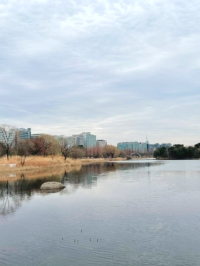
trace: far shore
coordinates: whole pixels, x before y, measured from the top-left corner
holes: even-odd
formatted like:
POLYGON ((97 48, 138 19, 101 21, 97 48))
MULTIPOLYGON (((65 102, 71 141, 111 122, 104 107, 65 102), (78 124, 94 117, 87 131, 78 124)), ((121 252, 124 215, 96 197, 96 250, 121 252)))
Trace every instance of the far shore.
POLYGON ((182 159, 178 158, 154 158, 157 160, 170 160, 174 161, 181 160, 181 161, 186 160, 200 160, 200 158, 186 158, 182 159))

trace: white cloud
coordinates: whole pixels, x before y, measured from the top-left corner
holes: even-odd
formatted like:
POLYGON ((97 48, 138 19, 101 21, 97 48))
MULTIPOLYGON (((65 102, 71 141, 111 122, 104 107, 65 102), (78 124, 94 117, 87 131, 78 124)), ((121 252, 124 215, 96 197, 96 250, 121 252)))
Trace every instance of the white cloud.
POLYGON ((87 1, 73 0, 69 1, 59 0, 33 1, 17 0, 2 1, 0 7, 0 121, 27 127, 31 126, 36 131, 59 134, 71 134, 87 130, 97 134, 99 138, 107 138, 109 142, 116 144, 118 141, 135 140, 144 140, 147 130, 151 142, 183 142, 187 144, 193 144, 199 141, 199 128, 200 108, 199 73, 200 61, 199 40, 200 20, 199 16, 200 6, 199 1, 157 0, 116 0, 87 1))

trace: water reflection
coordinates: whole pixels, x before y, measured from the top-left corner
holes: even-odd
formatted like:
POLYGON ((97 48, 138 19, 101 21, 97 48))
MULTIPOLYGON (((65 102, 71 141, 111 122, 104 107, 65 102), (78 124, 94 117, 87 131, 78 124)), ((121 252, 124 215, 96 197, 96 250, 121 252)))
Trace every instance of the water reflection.
POLYGON ((1 182, 1 202, 3 206, 2 215, 0 215, 0 265, 28 266, 33 265, 42 266, 67 265, 80 266, 85 265, 90 266, 94 265, 101 266, 125 265, 174 266, 181 265, 198 266, 200 259, 199 252, 200 246, 199 227, 200 211, 200 161, 181 161, 149 162, 131 162, 88 165, 70 172, 61 169, 57 172, 38 174, 34 178, 27 173, 12 181, 9 189, 6 182, 1 182), (39 187, 44 180, 56 180, 65 183, 66 188, 61 192, 44 195, 40 193, 39 187))
POLYGON ((96 185, 97 181, 97 177, 100 177, 101 174, 109 172, 120 171, 134 170, 149 167, 153 165, 159 165, 162 163, 158 162, 154 162, 148 163, 150 162, 142 163, 127 163, 123 162, 125 163, 106 163, 102 164, 86 165, 81 168, 80 171, 73 171, 68 173, 64 173, 64 174, 61 180, 62 183, 68 183, 78 187, 80 185, 89 188, 96 185))
POLYGON ((28 197, 30 196, 26 195, 27 196, 22 198, 22 195, 17 193, 15 193, 15 191, 13 187, 14 184, 9 184, 8 180, 7 182, 2 185, 1 184, 0 202, 0 215, 6 216, 7 215, 11 214, 17 210, 21 205, 22 200, 28 199, 28 197))
POLYGON ((39 173, 41 172, 27 173, 22 173, 15 176, 14 180, 7 181, 0 181, 0 215, 8 215, 16 211, 21 205, 22 201, 27 201, 31 199, 34 194, 49 194, 39 190, 41 186, 44 182, 55 181, 60 182, 67 185, 67 189, 57 192, 61 194, 72 193, 80 186, 86 188, 91 188, 97 185, 98 176, 100 177, 101 174, 111 172, 117 171, 134 170, 140 168, 150 167, 152 165, 156 165, 161 164, 157 162, 135 163, 106 163, 90 165, 85 165, 78 169, 75 169, 69 172, 66 170, 60 170, 51 174, 47 172, 39 173), (69 184, 72 187, 69 190, 69 184))

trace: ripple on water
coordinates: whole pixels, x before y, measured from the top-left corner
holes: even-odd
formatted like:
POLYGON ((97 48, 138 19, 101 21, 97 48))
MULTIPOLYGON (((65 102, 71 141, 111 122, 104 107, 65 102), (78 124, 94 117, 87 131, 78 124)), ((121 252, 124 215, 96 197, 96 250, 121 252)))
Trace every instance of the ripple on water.
MULTIPOLYGON (((106 166, 83 167, 82 171, 66 174, 60 177, 67 186, 65 191, 46 195, 40 193, 37 186, 41 181, 31 181, 31 186, 28 181, 21 184, 22 191, 18 190, 20 184, 11 184, 13 193, 9 198, 9 203, 4 215, 0 214, 0 265, 32 266, 60 266, 68 265, 73 266, 92 265, 101 266, 122 265, 130 266, 134 265, 141 266, 145 265, 152 266, 199 266, 200 257, 199 253, 200 245, 199 226, 200 212, 200 161, 169 162, 146 162, 117 163, 106 166)), ((0 207, 2 202, 0 197, 0 207)))

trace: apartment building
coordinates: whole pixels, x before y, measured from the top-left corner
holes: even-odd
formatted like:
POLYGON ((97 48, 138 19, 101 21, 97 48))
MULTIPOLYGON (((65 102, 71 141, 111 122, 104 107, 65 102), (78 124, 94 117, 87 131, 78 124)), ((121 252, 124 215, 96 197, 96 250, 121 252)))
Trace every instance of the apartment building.
POLYGON ((132 153, 136 152, 137 153, 147 153, 148 151, 148 144, 149 146, 148 142, 140 142, 134 141, 136 142, 122 142, 117 144, 117 148, 122 151, 126 151, 132 153))
POLYGON ((144 142, 139 142, 135 141, 137 142, 122 142, 117 144, 117 147, 122 151, 132 152, 145 153, 149 152, 152 153, 158 148, 161 147, 170 147, 172 146, 171 143, 163 143, 161 144, 157 143, 153 144, 149 144, 149 142, 148 141, 144 142))
POLYGON ((17 129, 13 128, 8 129, 4 128, 6 129, 0 129, 0 142, 3 143, 11 143, 15 141, 15 139, 22 140, 26 139, 30 139, 31 137, 31 128, 21 128, 17 129))
POLYGON ((26 128, 28 129, 24 128, 20 128, 16 131, 18 131, 18 136, 20 140, 27 139, 31 139, 31 128, 26 128))
POLYGON ((107 145, 107 141, 105 140, 97 140, 96 143, 97 143, 97 147, 103 148, 104 147, 107 145))
POLYGON ((71 145, 87 148, 87 149, 96 147, 97 142, 96 141, 96 136, 92 134, 89 132, 82 132, 82 133, 74 135, 67 137, 66 138, 71 145))

